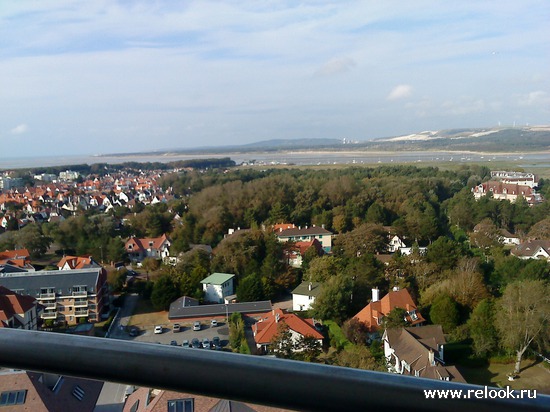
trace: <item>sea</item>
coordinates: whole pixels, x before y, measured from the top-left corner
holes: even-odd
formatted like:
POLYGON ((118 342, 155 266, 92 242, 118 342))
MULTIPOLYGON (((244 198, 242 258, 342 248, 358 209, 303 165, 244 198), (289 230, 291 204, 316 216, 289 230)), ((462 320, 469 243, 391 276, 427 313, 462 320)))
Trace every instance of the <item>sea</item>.
POLYGON ((550 152, 531 153, 521 154, 514 153, 486 154, 467 152, 426 152, 418 151, 404 152, 326 151, 287 151, 283 152, 267 152, 187 154, 156 154, 116 155, 80 155, 58 156, 0 158, 0 170, 7 170, 25 168, 105 163, 110 164, 118 164, 126 162, 161 162, 165 163, 180 160, 215 158, 222 158, 229 157, 238 164, 271 165, 342 165, 365 164, 369 165, 384 164, 411 164, 452 162, 459 163, 503 163, 512 163, 518 167, 550 167, 550 152))

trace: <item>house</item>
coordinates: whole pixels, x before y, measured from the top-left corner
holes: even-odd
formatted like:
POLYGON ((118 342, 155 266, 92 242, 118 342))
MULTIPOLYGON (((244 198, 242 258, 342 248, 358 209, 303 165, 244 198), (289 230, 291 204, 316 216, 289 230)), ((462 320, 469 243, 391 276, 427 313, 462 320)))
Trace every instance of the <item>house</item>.
POLYGON ((372 291, 372 299, 370 303, 353 317, 366 324, 371 336, 374 337, 379 330, 383 328, 383 320, 393 309, 398 308, 404 309, 407 313, 405 319, 406 323, 412 326, 420 326, 425 320, 418 310, 410 294, 407 289, 403 289, 395 288, 387 294, 381 299, 379 299, 379 290, 375 287, 372 291))
POLYGON ((521 243, 511 250, 511 254, 521 259, 545 259, 550 261, 550 240, 529 240, 529 241, 521 243))
POLYGON ((234 294, 234 280, 235 276, 234 274, 220 273, 214 273, 199 282, 203 285, 203 290, 205 294, 204 300, 207 302, 223 303, 225 297, 234 294))
POLYGON ((455 366, 446 366, 444 360, 444 346, 446 342, 440 325, 430 325, 426 326, 386 329, 382 338, 384 345, 384 353, 388 367, 388 371, 394 373, 433 379, 466 383, 466 382, 455 366))
POLYGON ((3 252, 0 252, 0 265, 8 265, 16 267, 24 270, 25 271, 34 271, 35 269, 31 264, 29 251, 26 249, 19 249, 15 250, 7 250, 3 252))
POLYGON ((321 256, 324 252, 323 248, 321 244, 318 239, 312 239, 314 240, 300 242, 296 242, 293 247, 289 250, 285 251, 289 265, 293 267, 300 268, 302 264, 303 257, 307 250, 313 247, 315 250, 317 256, 321 256))
POLYGON ((141 238, 131 237, 125 244, 125 249, 131 260, 139 262, 148 257, 156 259, 164 259, 170 257, 169 248, 171 245, 170 241, 164 233, 161 237, 155 238, 141 238))
POLYGON ((26 296, 18 294, 0 285, 0 328, 11 328, 33 330, 38 330, 38 307, 37 300, 30 296, 26 296))
POLYGON ((279 411, 286 412, 283 409, 229 400, 224 400, 201 395, 161 390, 141 387, 127 397, 122 412, 176 412, 180 411, 185 412, 275 412, 279 411))
POLYGON ((315 298, 321 293, 322 289, 322 285, 317 282, 309 282, 305 281, 300 284, 292 291, 293 305, 293 311, 302 311, 311 309, 311 305, 315 302, 315 298))
POLYGON ((92 256, 83 256, 79 257, 73 256, 64 256, 57 264, 59 270, 69 270, 91 268, 98 268, 102 266, 94 260, 92 256))
POLYGON ((539 180, 538 176, 531 173, 518 172, 502 171, 491 171, 490 174, 492 179, 498 180, 504 183, 512 184, 516 184, 526 186, 533 188, 538 186, 539 180))
POLYGON ((499 241, 499 242, 505 245, 519 245, 520 243, 520 238, 516 235, 512 234, 508 231, 505 229, 500 229, 499 234, 500 232, 499 241))
POLYGON ((478 200, 489 193, 491 193, 494 199, 499 200, 508 200, 513 203, 516 201, 519 196, 523 197, 527 202, 530 205, 542 202, 543 198, 540 194, 536 193, 534 189, 528 186, 511 183, 504 183, 500 181, 487 181, 473 188, 472 191, 476 200, 478 200))
POLYGON ((8 411, 68 411, 93 412, 103 386, 103 382, 79 378, 19 370, 10 370, 0 374, 0 409, 8 411))
POLYGON ((291 334, 293 342, 296 343, 300 338, 308 336, 315 338, 322 345, 323 336, 315 327, 314 319, 303 319, 292 313, 286 313, 279 309, 275 309, 270 312, 263 314, 260 318, 252 327, 254 338, 258 351, 265 354, 269 352, 269 346, 277 334, 279 322, 287 325, 291 334))
POLYGON ((0 284, 16 293, 36 298, 44 308, 40 315, 43 320, 73 325, 78 323, 83 318, 92 323, 100 321, 102 313, 109 308, 110 302, 106 271, 102 268, 89 268, 77 270, 61 270, 13 273, 0 277, 0 284))
POLYGON ((299 228, 293 227, 285 229, 281 228, 277 231, 275 233, 280 242, 287 242, 289 241, 298 242, 302 241, 307 242, 317 239, 321 244, 324 252, 329 253, 332 247, 332 233, 324 228, 325 227, 310 226, 312 227, 305 226, 305 228, 297 227, 299 228))

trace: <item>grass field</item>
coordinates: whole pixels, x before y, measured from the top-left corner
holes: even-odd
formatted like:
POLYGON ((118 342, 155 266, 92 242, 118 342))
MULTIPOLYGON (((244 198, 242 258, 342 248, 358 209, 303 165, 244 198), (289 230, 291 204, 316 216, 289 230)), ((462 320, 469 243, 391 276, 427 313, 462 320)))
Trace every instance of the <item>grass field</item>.
POLYGON ((508 364, 492 363, 483 367, 464 367, 458 366, 459 371, 461 372, 468 383, 499 387, 509 386, 514 389, 536 389, 538 392, 550 395, 550 368, 544 365, 542 361, 538 360, 526 360, 522 362, 520 376, 513 381, 508 381, 507 374, 513 371, 514 367, 513 363, 508 364))
POLYGON ((129 325, 138 327, 142 330, 148 329, 152 329, 155 325, 159 325, 168 326, 169 324, 168 315, 168 311, 156 311, 152 306, 149 300, 145 300, 140 298, 136 306, 134 313, 129 321, 129 325))

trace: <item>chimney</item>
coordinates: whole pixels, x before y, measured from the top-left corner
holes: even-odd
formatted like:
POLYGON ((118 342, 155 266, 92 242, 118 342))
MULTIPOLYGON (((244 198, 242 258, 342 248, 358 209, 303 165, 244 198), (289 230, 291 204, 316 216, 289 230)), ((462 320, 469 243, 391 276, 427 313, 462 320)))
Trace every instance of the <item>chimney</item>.
POLYGON ((434 353, 432 349, 431 348, 428 355, 429 363, 431 366, 435 366, 435 360, 434 353))
POLYGON ((375 302, 379 301, 379 290, 377 287, 372 289, 372 298, 371 302, 375 302))
POLYGON ((276 323, 278 323, 280 319, 280 317, 279 313, 276 313, 275 319, 276 323))
POLYGON ((313 283, 309 282, 308 289, 310 292, 312 289, 312 284, 313 283))

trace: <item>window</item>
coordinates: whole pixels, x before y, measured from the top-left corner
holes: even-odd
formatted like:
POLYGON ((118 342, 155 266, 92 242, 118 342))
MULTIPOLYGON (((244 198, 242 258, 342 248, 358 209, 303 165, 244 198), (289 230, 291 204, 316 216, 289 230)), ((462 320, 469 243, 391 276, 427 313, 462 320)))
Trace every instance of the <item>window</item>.
POLYGON ((85 392, 80 386, 76 385, 73 390, 72 393, 72 395, 80 401, 84 398, 85 392))
POLYGON ((0 406, 17 405, 25 403, 26 395, 27 390, 20 390, 18 391, 6 391, 1 393, 0 398, 0 406))
POLYGON ((193 412, 194 410, 194 405, 192 397, 191 399, 187 399, 169 400, 168 403, 168 412, 193 412))

